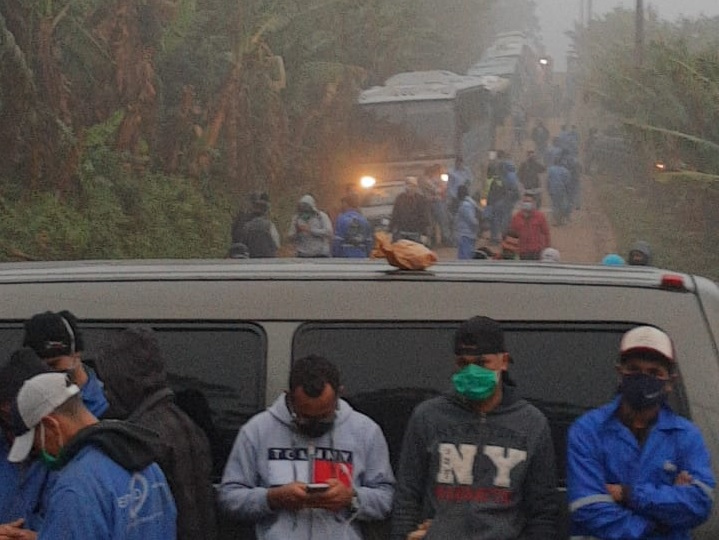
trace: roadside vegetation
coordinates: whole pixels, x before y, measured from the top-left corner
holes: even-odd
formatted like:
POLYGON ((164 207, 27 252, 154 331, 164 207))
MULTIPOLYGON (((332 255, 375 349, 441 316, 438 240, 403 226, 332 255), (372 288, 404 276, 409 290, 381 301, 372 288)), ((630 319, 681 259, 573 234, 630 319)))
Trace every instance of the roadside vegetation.
POLYGON ((719 253, 715 248, 719 241, 719 40, 719 18, 703 18, 672 23, 660 21, 650 9, 647 21, 647 39, 642 61, 638 62, 634 47, 633 11, 619 9, 593 22, 588 28, 578 28, 574 37, 578 58, 579 97, 578 118, 582 125, 615 130, 625 138, 633 156, 624 174, 598 176, 595 182, 605 209, 614 225, 621 253, 626 254, 636 240, 646 240, 653 246, 655 265, 699 274, 719 280, 719 253), (660 162, 665 169, 662 173, 653 166, 660 162))
POLYGON ((157 257, 214 257, 226 254, 231 218, 252 190, 269 192, 274 216, 283 231, 298 195, 311 190, 325 208, 334 206, 343 190, 350 154, 350 110, 361 87, 379 83, 398 71, 429 69, 466 70, 496 33, 520 27, 537 30, 532 0, 447 0, 438 14, 433 0, 171 0, 88 0, 65 2, 50 0, 7 0, 0 4, 0 246, 0 260, 31 259, 157 257), (509 4, 525 17, 504 19, 502 14, 509 4))

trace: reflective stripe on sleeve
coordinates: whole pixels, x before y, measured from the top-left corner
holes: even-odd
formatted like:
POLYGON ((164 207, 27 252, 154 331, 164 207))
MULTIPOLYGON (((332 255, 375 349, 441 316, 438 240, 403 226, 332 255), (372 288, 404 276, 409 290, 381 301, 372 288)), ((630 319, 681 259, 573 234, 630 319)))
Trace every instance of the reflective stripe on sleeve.
POLYGON ((577 499, 570 504, 569 508, 571 513, 575 511, 586 506, 597 503, 613 503, 615 502, 612 497, 608 494, 597 494, 584 497, 577 499))
POLYGON ((713 501, 714 499, 714 493, 712 488, 705 483, 698 480, 694 480, 690 483, 697 486, 713 501))

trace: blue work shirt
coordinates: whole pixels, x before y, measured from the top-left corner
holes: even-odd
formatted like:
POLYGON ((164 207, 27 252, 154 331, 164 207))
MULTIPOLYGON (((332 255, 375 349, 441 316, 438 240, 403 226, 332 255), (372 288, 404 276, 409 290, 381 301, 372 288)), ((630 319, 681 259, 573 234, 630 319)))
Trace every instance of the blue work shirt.
POLYGON ((711 513, 715 483, 708 451, 698 428, 688 420, 676 414, 668 406, 662 408, 643 445, 615 414, 621 401, 618 396, 614 401, 582 416, 570 428, 568 440, 567 482, 573 535, 626 540, 648 538, 668 540, 689 540, 691 529, 706 521, 711 513), (614 501, 606 488, 606 484, 620 484, 629 488, 628 502, 620 504, 614 501), (693 480, 688 485, 675 485, 676 478, 682 470, 688 472, 693 480))

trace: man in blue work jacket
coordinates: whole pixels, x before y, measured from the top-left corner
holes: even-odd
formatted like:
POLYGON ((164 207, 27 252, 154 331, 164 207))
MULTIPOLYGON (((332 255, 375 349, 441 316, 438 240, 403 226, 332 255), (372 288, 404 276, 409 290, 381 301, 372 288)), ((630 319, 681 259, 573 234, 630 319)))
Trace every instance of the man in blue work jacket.
POLYGON ((674 413, 665 402, 676 376, 676 359, 673 344, 668 335, 653 327, 641 326, 628 331, 621 340, 618 370, 620 377, 619 394, 613 401, 580 417, 570 429, 568 447, 568 490, 573 536, 603 539, 690 539, 690 530, 707 520, 711 512, 715 482, 711 468, 710 457, 699 429, 688 420, 674 413))

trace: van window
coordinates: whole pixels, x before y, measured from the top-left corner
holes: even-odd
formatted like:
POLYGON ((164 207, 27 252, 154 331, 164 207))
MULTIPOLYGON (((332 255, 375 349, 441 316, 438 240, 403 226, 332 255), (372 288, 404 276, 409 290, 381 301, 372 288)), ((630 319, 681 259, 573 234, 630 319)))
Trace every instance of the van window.
MULTIPOLYGON (((219 478, 239 428, 252 416, 265 407, 266 337, 262 328, 252 324, 222 323, 170 323, 141 321, 143 322, 93 323, 82 322, 81 326, 85 343, 84 359, 91 365, 111 336, 131 324, 141 324, 155 329, 165 359, 170 386, 176 393, 178 402, 205 429, 212 444, 215 474, 219 478)), ((5 357, 21 345, 23 332, 21 323, 0 326, 0 350, 5 357)))
MULTIPOLYGON (((356 324, 339 322, 305 324, 297 331, 293 346, 293 359, 312 353, 322 355, 336 362, 341 372, 346 398, 358 409, 375 419, 384 430, 390 449, 393 466, 397 464, 404 428, 414 406, 426 398, 452 389, 450 378, 454 370, 453 339, 458 323, 419 324, 415 322, 372 323, 356 324)), ((621 335, 633 325, 613 324, 531 323, 504 323, 507 348, 513 359, 509 372, 521 395, 541 409, 549 419, 557 456, 557 467, 560 484, 564 484, 566 459, 566 433, 569 426, 579 415, 610 400, 616 391, 617 379, 615 368, 621 335)), ((672 405, 681 414, 687 413, 686 400, 679 400, 672 405)))
POLYGON ((259 326, 250 324, 184 323, 165 323, 145 321, 141 323, 103 324, 82 324, 86 347, 85 357, 91 363, 108 341, 112 333, 122 330, 130 324, 140 324, 151 327, 156 333, 165 359, 170 385, 176 393, 177 401, 205 430, 212 445, 215 477, 219 477, 239 428, 252 416, 264 408, 265 396, 265 376, 266 340, 264 332, 259 326))

